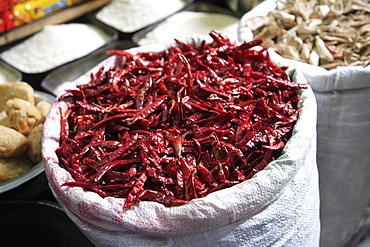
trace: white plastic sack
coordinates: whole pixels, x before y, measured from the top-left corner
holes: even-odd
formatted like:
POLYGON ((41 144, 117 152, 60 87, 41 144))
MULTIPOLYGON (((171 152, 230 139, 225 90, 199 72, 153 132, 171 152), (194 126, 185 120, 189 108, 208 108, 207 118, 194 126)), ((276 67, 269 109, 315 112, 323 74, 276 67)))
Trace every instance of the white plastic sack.
MULTIPOLYGON (((325 247, 355 246, 361 234, 366 228, 370 229, 370 95, 370 67, 365 68, 359 67, 340 67, 329 71, 320 67, 285 59, 286 64, 299 68, 303 73, 306 80, 312 84, 312 88, 317 99, 318 114, 317 137, 318 141, 317 160, 319 171, 321 211, 321 234, 320 245, 325 247)), ((240 21, 238 37, 240 42, 253 40, 253 33, 246 25, 246 20, 252 17, 265 15, 276 7, 276 0, 266 0, 243 16, 240 21)))
MULTIPOLYGON (((144 201, 125 211, 123 206, 126 199, 114 198, 103 198, 92 192, 85 192, 82 188, 61 186, 64 182, 73 181, 69 173, 58 165, 58 159, 54 151, 59 146, 60 116, 59 107, 65 108, 63 101, 54 103, 44 125, 42 149, 46 174, 51 188, 58 202, 74 222, 91 241, 98 246, 235 246, 302 246, 313 247, 318 246, 320 230, 318 174, 316 163, 316 102, 312 89, 301 90, 301 111, 292 136, 279 159, 270 163, 265 169, 257 173, 253 178, 235 186, 212 193, 203 198, 195 199, 184 205, 173 207, 166 207, 160 203, 144 201)), ((153 46, 130 49, 131 53, 146 51, 162 51, 166 46, 153 46)), ((109 67, 117 61, 114 56, 104 61, 91 71, 95 71, 102 66, 109 67)), ((87 73, 74 83, 85 83, 91 73, 87 73)), ((295 72, 294 77, 297 81, 305 81, 301 74, 295 72)))
POLYGON ((365 227, 370 228, 370 117, 370 67, 365 68, 359 67, 342 67, 329 71, 313 66, 307 65, 303 71, 311 71, 304 75, 311 84, 317 99, 318 109, 318 124, 317 128, 318 134, 318 164, 320 176, 321 210, 322 234, 321 242, 322 246, 342 246, 346 243, 350 246, 356 243, 356 233, 360 234, 365 227))

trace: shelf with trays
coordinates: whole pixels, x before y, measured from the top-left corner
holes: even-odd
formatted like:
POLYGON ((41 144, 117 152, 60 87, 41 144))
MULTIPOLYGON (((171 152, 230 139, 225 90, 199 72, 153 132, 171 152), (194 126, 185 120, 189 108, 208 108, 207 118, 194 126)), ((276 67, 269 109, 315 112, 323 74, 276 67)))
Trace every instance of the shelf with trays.
POLYGON ((15 28, 0 34, 0 46, 4 46, 13 42, 20 40, 29 36, 41 30, 44 26, 48 25, 64 23, 79 17, 87 13, 95 10, 107 4, 113 0, 92 0, 94 1, 89 1, 67 8, 46 16, 42 18, 21 26, 15 28))

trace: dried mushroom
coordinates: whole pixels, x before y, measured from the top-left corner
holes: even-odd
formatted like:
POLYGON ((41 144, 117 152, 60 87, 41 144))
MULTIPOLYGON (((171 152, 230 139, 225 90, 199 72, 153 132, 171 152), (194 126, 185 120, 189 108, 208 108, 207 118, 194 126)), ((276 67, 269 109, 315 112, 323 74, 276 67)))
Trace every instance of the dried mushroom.
POLYGON ((276 8, 268 13, 266 17, 255 16, 248 19, 245 23, 251 30, 255 38, 261 38, 265 40, 263 46, 270 47, 282 56, 288 58, 320 66, 329 70, 341 66, 360 66, 367 67, 370 63, 370 2, 366 0, 278 0, 276 8))

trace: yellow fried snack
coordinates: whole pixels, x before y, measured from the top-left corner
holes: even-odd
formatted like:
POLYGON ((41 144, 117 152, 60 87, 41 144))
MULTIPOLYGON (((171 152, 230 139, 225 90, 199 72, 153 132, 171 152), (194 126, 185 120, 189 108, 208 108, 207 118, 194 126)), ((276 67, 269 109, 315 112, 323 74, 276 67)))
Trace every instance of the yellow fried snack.
POLYGON ((24 135, 28 135, 33 127, 40 123, 42 116, 38 109, 32 104, 27 101, 18 98, 14 98, 7 101, 5 110, 11 123, 11 127, 15 129, 24 135))
POLYGON ((34 89, 28 83, 22 82, 15 82, 13 83, 8 83, 0 84, 0 111, 4 111, 6 106, 6 103, 9 99, 18 98, 25 100, 29 102, 33 105, 35 104, 34 93, 34 89))
POLYGON ((19 176, 29 170, 33 165, 29 159, 24 155, 19 157, 5 158, 0 158, 0 183, 13 179, 19 176))
POLYGON ((6 112, 5 111, 1 111, 3 112, 0 112, 0 125, 6 126, 7 127, 11 127, 10 124, 10 122, 6 112))
POLYGON ((51 105, 48 101, 40 100, 34 96, 34 89, 28 84, 24 82, 18 82, 14 83, 6 83, 0 85, 0 118, 0 183, 13 179, 27 171, 34 165, 42 160, 41 151, 41 143, 43 123, 50 109, 51 105))
POLYGON ((41 122, 44 122, 45 119, 49 111, 50 111, 51 105, 49 102, 43 101, 41 101, 36 104, 36 108, 38 109, 41 114, 42 117, 41 122))
POLYGON ((41 140, 42 136, 43 124, 39 124, 33 128, 27 137, 29 145, 27 150, 27 154, 29 158, 32 162, 36 163, 42 160, 41 151, 41 140))
POLYGON ((28 146, 28 141, 26 137, 24 135, 13 129, 0 125, 0 157, 6 158, 9 157, 14 157, 19 156, 27 150, 28 146))

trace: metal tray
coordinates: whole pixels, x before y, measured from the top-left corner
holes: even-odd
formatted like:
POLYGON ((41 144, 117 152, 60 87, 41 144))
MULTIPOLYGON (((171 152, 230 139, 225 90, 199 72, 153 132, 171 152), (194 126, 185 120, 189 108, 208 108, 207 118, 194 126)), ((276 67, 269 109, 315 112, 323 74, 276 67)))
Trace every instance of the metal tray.
MULTIPOLYGON (((115 30, 93 19, 88 16, 84 16, 79 19, 76 19, 68 23, 79 23, 90 24, 98 28, 109 36, 109 39, 101 46, 96 49, 96 50, 117 40, 118 38, 118 32, 115 30)), ((55 67, 45 71, 38 73, 28 73, 24 71, 18 69, 14 66, 1 59, 0 60, 7 64, 13 68, 20 71, 23 75, 23 77, 27 78, 29 77, 41 75, 45 75, 55 69, 64 65, 82 58, 89 55, 89 54, 86 55, 55 67)), ((8 50, 17 45, 25 41, 27 39, 23 39, 10 45, 6 47, 6 50, 8 50)), ((6 51, 4 49, 3 48, 2 52, 6 51)))
MULTIPOLYGON (((147 26, 132 32, 123 32, 119 30, 115 29, 118 32, 120 41, 121 40, 131 40, 132 36, 136 33, 146 28, 161 22, 165 19, 174 14, 186 8, 194 2, 194 0, 184 0, 185 4, 184 7, 177 11, 171 14, 161 20, 155 22, 147 26)), ((95 20, 99 22, 102 22, 96 18, 96 14, 98 13, 98 10, 97 10, 92 13, 88 15, 92 15, 95 20)), ((110 25, 103 22, 102 23, 109 26, 110 25)), ((113 28, 115 27, 110 27, 113 28)), ((124 23, 123 24, 124 26, 124 23)))
MULTIPOLYGON (((228 9, 211 4, 212 3, 205 2, 199 1, 201 2, 197 2, 187 5, 182 11, 204 12, 207 13, 218 13, 232 16, 238 18, 240 17, 234 12, 228 9)), ((139 41, 145 37, 150 32, 160 25, 169 18, 175 15, 180 12, 180 11, 176 13, 157 23, 141 30, 136 33, 132 36, 132 40, 138 47, 139 45, 139 41)))
POLYGON ((41 30, 45 25, 56 24, 67 22, 83 15, 87 13, 103 6, 112 0, 100 0, 98 1, 90 1, 73 6, 63 9, 39 19, 12 29, 0 34, 0 46, 4 46, 12 43, 27 37, 41 30))
POLYGON ((68 88, 69 84, 79 77, 87 72, 94 67, 99 63, 111 55, 104 53, 108 50, 124 50, 136 46, 130 41, 116 41, 100 49, 86 57, 64 66, 59 68, 55 70, 51 73, 46 76, 41 82, 41 87, 45 90, 57 96, 63 89, 68 88))
POLYGON ((0 85, 1 83, 14 82, 20 81, 22 80, 22 76, 21 72, 10 66, 4 62, 0 61, 0 73, 2 76, 0 77, 4 78, 5 82, 0 79, 0 85))

